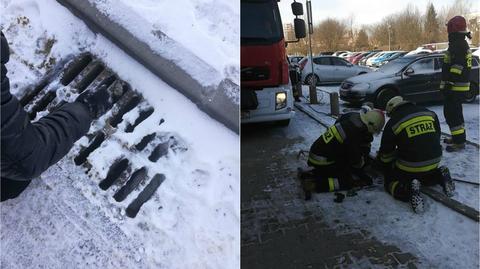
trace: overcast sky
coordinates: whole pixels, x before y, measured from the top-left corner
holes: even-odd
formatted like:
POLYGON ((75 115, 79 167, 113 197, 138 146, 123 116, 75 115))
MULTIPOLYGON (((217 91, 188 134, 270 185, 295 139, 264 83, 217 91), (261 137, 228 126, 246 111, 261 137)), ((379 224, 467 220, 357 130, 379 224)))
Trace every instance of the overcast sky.
MULTIPOLYGON (((432 2, 438 12, 444 7, 452 5, 455 0, 312 0, 312 12, 315 23, 323 20, 327 18, 345 19, 353 14, 355 25, 358 27, 364 24, 370 24, 379 22, 385 17, 402 10, 410 3, 416 6, 422 14, 425 12, 427 4, 432 2)), ((279 5, 283 23, 293 22, 293 17, 290 6, 293 0, 281 0, 279 5)), ((472 0, 472 12, 480 12, 480 0, 472 0)), ((305 15, 306 13, 306 0, 296 0, 304 4, 305 15)))

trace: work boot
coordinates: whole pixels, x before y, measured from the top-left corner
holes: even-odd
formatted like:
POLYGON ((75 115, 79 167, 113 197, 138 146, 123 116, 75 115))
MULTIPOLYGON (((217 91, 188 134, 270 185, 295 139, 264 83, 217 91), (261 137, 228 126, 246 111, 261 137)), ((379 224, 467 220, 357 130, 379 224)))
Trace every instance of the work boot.
POLYGON ((420 193, 421 184, 419 180, 415 179, 411 181, 410 188, 410 203, 414 212, 419 214, 424 212, 424 202, 422 197, 420 193))
POLYGON ((450 138, 446 138, 442 141, 446 144, 449 145, 454 144, 453 140, 450 136, 450 138))
POLYGON ((454 144, 451 144, 446 147, 446 151, 449 152, 455 152, 463 150, 465 147, 465 143, 461 143, 457 144, 453 143, 454 144))
POLYGON ((368 174, 367 175, 363 169, 354 169, 352 172, 352 187, 360 187, 369 186, 373 184, 373 179, 368 174))
POLYGON ((306 172, 301 169, 301 168, 297 168, 297 178, 300 180, 302 188, 304 192, 305 198, 305 200, 309 200, 311 199, 312 191, 316 191, 316 181, 312 173, 306 172))
POLYGON ((442 177, 442 184, 443 190, 446 196, 451 197, 454 195, 455 185, 453 180, 451 177, 449 170, 446 166, 439 167, 442 177))

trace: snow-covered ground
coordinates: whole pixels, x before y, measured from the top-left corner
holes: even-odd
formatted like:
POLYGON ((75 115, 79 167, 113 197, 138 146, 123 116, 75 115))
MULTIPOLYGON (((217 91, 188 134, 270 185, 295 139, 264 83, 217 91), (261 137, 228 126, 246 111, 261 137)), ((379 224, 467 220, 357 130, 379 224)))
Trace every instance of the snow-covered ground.
MULTIPOLYGON (((31 184, 19 198, 1 203, 1 256, 2 268, 231 268, 240 268, 240 213, 239 136, 210 118, 185 97, 170 87, 103 37, 92 32, 66 9, 53 0, 0 0, 2 10, 0 26, 9 42, 12 54, 7 66, 13 95, 23 96, 27 86, 37 82, 54 64, 68 55, 90 50, 140 93, 155 110, 151 117, 138 126, 134 133, 116 132, 113 137, 116 142, 107 142, 88 159, 94 166, 88 175, 72 161, 79 146, 88 143, 83 137, 68 155, 31 184), (126 218, 123 211, 131 199, 118 203, 112 198, 113 190, 100 191, 96 176, 104 175, 114 158, 125 153, 133 162, 133 168, 148 164, 149 175, 158 172, 165 174, 166 179, 151 200, 145 204, 135 219, 126 218), (173 153, 153 164, 144 163, 145 156, 131 154, 124 146, 134 143, 151 130, 172 134, 189 150, 177 154, 173 153), (161 118, 166 120, 160 127, 157 121, 161 118)), ((202 16, 188 16, 192 23, 207 27, 211 36, 222 36, 225 29, 205 26, 208 7, 183 3, 188 11, 200 6, 202 16)), ((172 21, 174 31, 189 32, 185 25, 172 21)), ((127 123, 136 117, 139 110, 134 110, 123 117, 127 123)), ((161 27, 168 26, 168 20, 164 19, 161 27)), ((231 53, 225 47, 220 53, 231 53)), ((223 3, 223 7, 236 7, 223 3)), ((231 59, 238 59, 238 55, 233 55, 231 59)), ((91 131, 99 126, 94 124, 91 131)), ((118 129, 125 127, 123 122, 118 129)), ((180 9, 178 1, 175 6, 180 9)))
MULTIPOLYGON (((372 232, 372 235, 386 242, 392 243, 412 253, 418 253, 436 268, 479 268, 479 224, 426 197, 426 212, 422 215, 414 214, 407 203, 396 201, 384 191, 382 185, 375 188, 361 191, 353 198, 347 197, 342 204, 332 203, 334 197, 330 194, 314 194, 314 200, 331 224, 342 223, 372 232)), ((468 144, 465 150, 460 153, 449 153, 444 151, 443 155, 442 164, 449 168, 453 177, 479 183, 480 176, 479 148, 468 144)), ((453 198, 474 208, 479 211, 479 190, 478 186, 457 182, 455 194, 453 198)), ((464 109, 468 139, 478 143, 479 104, 465 104, 464 109)), ((293 150, 307 149, 324 130, 323 126, 319 126, 320 130, 313 132, 307 137, 304 145, 299 145, 293 150)), ((330 112, 328 95, 325 94, 320 105, 312 105, 311 108, 326 114, 330 112)), ((372 153, 376 152, 380 145, 381 134, 373 138, 372 153)), ((441 121, 444 119, 441 106, 436 105, 428 107, 436 112, 441 121)), ((327 115, 321 119, 328 124, 333 124, 335 120, 327 115)), ((336 90, 339 86, 321 86, 327 91, 336 90)), ((447 124, 442 122, 442 131, 449 133, 447 124)), ((308 87, 303 90, 304 96, 308 96, 308 87)), ((347 108, 342 104, 340 110, 347 108)))
POLYGON ((225 77, 230 78, 239 86, 239 65, 240 49, 239 45, 240 35, 239 31, 240 19, 240 2, 228 0, 215 1, 211 0, 178 0, 173 4, 169 1, 142 0, 138 1, 131 1, 123 0, 119 1, 107 0, 102 1, 88 0, 98 6, 101 11, 123 26, 141 40, 145 42, 155 51, 166 57, 179 63, 187 72, 198 78, 200 82, 206 85, 217 84, 225 77), (205 67, 202 68, 201 63, 190 60, 185 61, 180 46, 182 46, 209 65, 213 67, 216 72, 204 73, 205 67), (156 31, 160 31, 179 43, 177 44, 166 42, 159 37, 156 31))

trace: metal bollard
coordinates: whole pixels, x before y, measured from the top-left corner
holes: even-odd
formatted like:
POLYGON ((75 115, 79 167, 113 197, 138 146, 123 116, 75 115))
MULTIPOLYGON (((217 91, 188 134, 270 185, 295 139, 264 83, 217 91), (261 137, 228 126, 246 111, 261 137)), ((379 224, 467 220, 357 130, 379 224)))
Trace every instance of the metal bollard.
POLYGON ((317 96, 316 87, 315 85, 309 85, 309 92, 310 104, 318 104, 317 96))
POLYGON ((337 92, 331 92, 329 93, 330 99, 331 111, 331 115, 339 117, 339 96, 337 92))

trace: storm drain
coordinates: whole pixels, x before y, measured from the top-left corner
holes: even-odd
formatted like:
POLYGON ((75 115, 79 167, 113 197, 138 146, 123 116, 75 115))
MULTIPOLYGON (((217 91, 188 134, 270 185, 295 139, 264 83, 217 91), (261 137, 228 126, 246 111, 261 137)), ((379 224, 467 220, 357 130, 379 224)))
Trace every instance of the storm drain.
MULTIPOLYGON (((119 126, 124 120, 124 116, 134 109, 138 109, 138 115, 135 120, 127 123, 121 132, 128 133, 134 133, 140 124, 152 116, 155 110, 143 97, 140 93, 132 89, 129 84, 120 79, 107 67, 90 53, 84 53, 75 57, 71 57, 62 61, 35 86, 27 90, 25 95, 20 100, 31 119, 35 119, 39 114, 44 115, 56 109, 67 101, 72 93, 80 93, 91 87, 95 87, 102 83, 108 85, 108 91, 122 91, 122 96, 106 114, 109 115, 102 126, 93 132, 86 135, 89 141, 87 145, 80 146, 80 150, 75 154, 74 163, 78 166, 82 166, 87 174, 95 164, 89 163, 88 157, 101 147, 102 143, 113 139, 114 134, 119 131, 119 126), (59 89, 69 89, 61 99, 58 95, 59 89)), ((133 161, 125 156, 118 156, 109 168, 105 178, 92 178, 98 181, 98 187, 106 192, 116 186, 113 197, 119 203, 131 198, 125 210, 127 216, 132 218, 136 217, 142 206, 152 198, 157 190, 165 179, 165 175, 161 173, 155 173, 150 179, 147 164, 137 168, 133 165, 133 161), (134 197, 130 197, 135 192, 139 193, 134 197)), ((148 162, 153 164, 163 157, 168 155, 171 148, 174 152, 187 150, 180 145, 175 136, 168 133, 154 133, 140 134, 143 138, 129 150, 133 154, 139 154, 146 151, 148 162)), ((162 119, 155 124, 161 125, 165 121, 162 119)))

